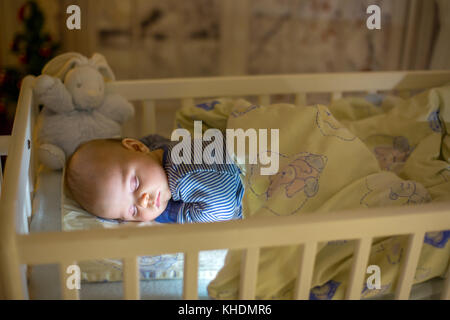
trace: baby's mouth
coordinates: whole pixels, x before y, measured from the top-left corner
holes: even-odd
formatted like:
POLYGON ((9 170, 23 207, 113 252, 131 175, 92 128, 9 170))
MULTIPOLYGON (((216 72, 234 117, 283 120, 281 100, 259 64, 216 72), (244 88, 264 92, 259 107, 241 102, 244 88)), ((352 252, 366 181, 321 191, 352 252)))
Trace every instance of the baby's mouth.
POLYGON ((160 192, 159 190, 156 200, 156 207, 159 208, 160 206, 160 192))

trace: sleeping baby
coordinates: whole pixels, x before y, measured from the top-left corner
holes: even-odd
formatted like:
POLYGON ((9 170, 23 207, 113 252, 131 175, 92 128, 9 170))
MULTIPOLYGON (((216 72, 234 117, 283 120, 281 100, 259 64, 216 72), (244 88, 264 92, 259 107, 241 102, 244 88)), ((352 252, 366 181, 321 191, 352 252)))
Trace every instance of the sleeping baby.
POLYGON ((68 160, 66 166, 65 181, 74 199, 87 211, 98 217, 122 221, 154 221, 162 223, 212 222, 242 218, 242 198, 245 190, 240 177, 240 170, 233 162, 224 164, 201 164, 187 163, 176 164, 172 159, 171 152, 176 143, 156 135, 151 135, 140 140, 128 138, 122 139, 108 139, 92 140, 81 145, 68 160))

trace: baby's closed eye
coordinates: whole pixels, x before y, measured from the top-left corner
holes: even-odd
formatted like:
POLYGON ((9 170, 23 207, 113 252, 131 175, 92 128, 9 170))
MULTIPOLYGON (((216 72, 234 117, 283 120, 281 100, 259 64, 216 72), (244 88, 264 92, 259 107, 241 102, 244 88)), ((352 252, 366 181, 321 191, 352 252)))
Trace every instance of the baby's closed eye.
POLYGON ((139 181, 138 177, 134 176, 133 177, 130 182, 130 187, 132 192, 136 191, 139 187, 139 181))
POLYGON ((133 217, 137 215, 138 210, 136 206, 134 205, 133 205, 129 208, 129 212, 133 217))

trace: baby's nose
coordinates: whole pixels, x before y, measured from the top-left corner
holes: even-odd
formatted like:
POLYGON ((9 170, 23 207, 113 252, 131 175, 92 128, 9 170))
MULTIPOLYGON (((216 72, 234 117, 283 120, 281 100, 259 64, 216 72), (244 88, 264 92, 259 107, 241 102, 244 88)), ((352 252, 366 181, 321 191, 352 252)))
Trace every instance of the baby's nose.
POLYGON ((151 201, 150 200, 150 195, 147 193, 143 193, 139 199, 139 205, 142 207, 147 208, 151 201))

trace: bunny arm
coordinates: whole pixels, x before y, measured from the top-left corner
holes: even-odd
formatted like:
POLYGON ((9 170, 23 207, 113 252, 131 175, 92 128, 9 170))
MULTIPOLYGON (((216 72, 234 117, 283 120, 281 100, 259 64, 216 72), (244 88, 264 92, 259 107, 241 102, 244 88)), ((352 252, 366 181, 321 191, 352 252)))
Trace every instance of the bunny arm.
POLYGON ((44 75, 37 78, 37 83, 36 83, 34 92, 35 92, 38 99, 45 107, 57 113, 66 113, 71 111, 75 109, 73 102, 72 97, 70 93, 62 82, 59 78, 52 77, 44 75), (39 83, 44 81, 48 83, 43 86, 39 83), (50 85, 49 81, 53 81, 50 85))
POLYGON ((38 152, 39 160, 45 165, 53 170, 57 170, 63 168, 65 163, 66 158, 65 154, 63 150, 57 146, 53 144, 46 143, 39 146, 38 152))
POLYGON ((121 124, 123 123, 133 116, 134 116, 134 109, 133 105, 129 102, 122 96, 118 94, 110 94, 106 95, 103 103, 97 111, 102 114, 111 119, 121 124))

